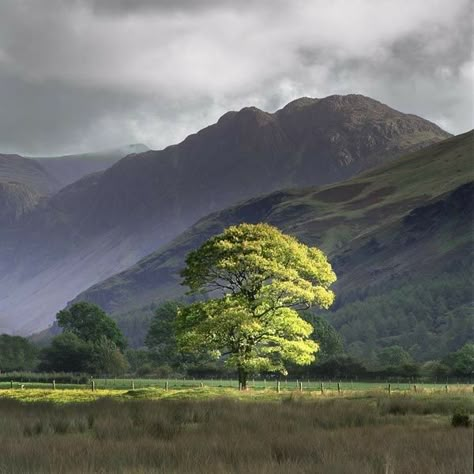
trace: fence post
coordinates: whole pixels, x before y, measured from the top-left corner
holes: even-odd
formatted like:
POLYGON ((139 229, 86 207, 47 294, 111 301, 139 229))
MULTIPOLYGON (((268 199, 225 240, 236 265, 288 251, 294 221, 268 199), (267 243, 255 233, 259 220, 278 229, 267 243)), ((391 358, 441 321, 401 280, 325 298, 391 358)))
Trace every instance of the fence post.
POLYGON ((322 396, 324 393, 323 381, 322 383, 321 381, 320 386, 320 390, 322 396))
POLYGON ((169 382, 170 381, 166 380, 165 385, 165 391, 168 391, 169 389, 169 382))
MULTIPOLYGON (((266 379, 263 379, 263 381, 264 389, 268 388, 266 386, 266 379)), ((474 391, 474 386, 473 389, 474 391)))
POLYGON ((445 392, 448 393, 448 384, 446 384, 445 387, 445 392))
POLYGON ((302 392, 303 392, 303 383, 301 382, 299 382, 299 391, 302 392))
POLYGON ((95 381, 93 380, 91 380, 91 388, 94 393, 95 390, 95 381))
POLYGON ((417 387, 415 383, 414 388, 414 389, 415 394, 417 391, 417 387))
POLYGON ((280 380, 277 380, 277 393, 280 393, 281 391, 281 384, 280 380))
POLYGON ((391 385, 389 382, 388 387, 388 394, 391 395, 391 385))
POLYGON ((337 389, 339 395, 341 393, 340 382, 337 383, 337 389))
POLYGON ((13 389, 13 380, 11 380, 10 384, 10 388, 13 389))
POLYGON ((52 382, 52 389, 55 390, 56 388, 56 384, 54 379, 52 382))

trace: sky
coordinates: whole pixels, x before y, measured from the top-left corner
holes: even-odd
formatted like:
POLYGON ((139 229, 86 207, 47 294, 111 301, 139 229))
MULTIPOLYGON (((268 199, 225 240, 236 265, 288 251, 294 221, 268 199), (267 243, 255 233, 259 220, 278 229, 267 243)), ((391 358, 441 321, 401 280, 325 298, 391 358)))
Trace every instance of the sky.
POLYGON ((132 143, 143 143, 156 150, 179 141, 214 122, 227 111, 252 105, 273 112, 298 96, 323 97, 334 94, 359 93, 372 97, 404 112, 418 114, 456 135, 473 128, 473 94, 474 66, 472 36, 472 4, 470 0, 81 0, 0 0, 0 153, 17 153, 30 156, 56 155, 105 149, 132 143))

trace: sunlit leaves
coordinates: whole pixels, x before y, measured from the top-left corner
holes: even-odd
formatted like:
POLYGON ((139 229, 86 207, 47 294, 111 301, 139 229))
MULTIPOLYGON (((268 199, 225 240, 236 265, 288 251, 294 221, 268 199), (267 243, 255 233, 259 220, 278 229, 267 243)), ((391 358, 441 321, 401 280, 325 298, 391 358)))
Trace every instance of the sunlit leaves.
POLYGON ((265 224, 243 224, 227 228, 222 234, 208 240, 198 249, 188 255, 186 268, 183 272, 184 282, 195 293, 206 293, 212 298, 181 309, 178 315, 178 325, 179 343, 182 349, 192 351, 204 350, 217 356, 228 353, 227 363, 247 372, 262 371, 285 371, 284 361, 291 361, 302 365, 311 363, 318 348, 317 344, 309 338, 313 330, 311 325, 300 317, 297 310, 315 305, 326 309, 333 303, 334 295, 330 288, 336 277, 324 254, 318 248, 309 248, 292 237, 283 234, 277 229, 265 224))

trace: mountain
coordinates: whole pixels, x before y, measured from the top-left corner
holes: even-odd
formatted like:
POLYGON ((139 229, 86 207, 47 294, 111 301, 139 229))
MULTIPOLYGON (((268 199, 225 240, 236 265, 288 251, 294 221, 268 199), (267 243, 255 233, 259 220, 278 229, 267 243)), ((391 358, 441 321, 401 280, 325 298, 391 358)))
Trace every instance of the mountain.
POLYGON ((0 315, 0 327, 25 332, 41 329, 54 319, 54 314, 70 299, 93 284, 123 270, 178 235, 199 218, 240 201, 280 189, 337 182, 369 168, 451 136, 435 125, 414 115, 404 114, 372 99, 358 95, 332 96, 322 99, 300 99, 271 114, 252 107, 225 114, 218 122, 188 137, 181 143, 162 150, 129 155, 104 171, 84 177, 66 187, 36 208, 11 229, 0 233, 0 315))
POLYGON ((97 152, 73 155, 67 155, 55 157, 51 157, 33 158, 43 169, 58 182, 59 186, 57 189, 62 188, 89 174, 105 170, 121 159, 128 155, 133 154, 146 152, 150 149, 142 144, 132 144, 121 147, 97 152))
POLYGON ((41 195, 33 189, 22 183, 12 181, 0 182, 0 225, 7 226, 12 225, 34 209, 40 201, 41 195))
POLYGON ((77 155, 68 155, 60 157, 28 158, 18 155, 6 154, 0 154, 0 224, 11 225, 32 211, 39 203, 42 197, 51 196, 64 187, 85 176, 98 171, 102 171, 129 154, 143 152, 149 150, 145 145, 135 144, 100 152, 77 155))
POLYGON ((0 182, 5 183, 19 183, 29 188, 33 192, 42 195, 47 195, 60 188, 59 182, 53 176, 48 173, 44 167, 33 159, 23 157, 19 155, 11 154, 0 154, 0 182))
POLYGON ((442 352, 441 339, 446 343, 445 351, 458 349, 465 340, 474 339, 472 328, 474 317, 472 310, 472 246, 474 206, 474 171, 472 165, 473 131, 416 152, 335 185, 280 191, 249 201, 205 217, 162 249, 146 257, 130 268, 94 286, 75 299, 96 302, 107 311, 113 312, 124 329, 136 344, 141 343, 155 302, 182 297, 185 290, 180 284, 179 272, 183 267, 186 254, 229 225, 245 222, 267 222, 311 245, 319 246, 328 254, 338 276, 335 292, 338 296, 334 314, 328 317, 343 334, 354 351, 368 350, 367 334, 373 334, 372 348, 390 343, 418 345, 413 356, 426 359, 433 351, 442 352), (371 305, 361 303, 371 297, 371 305), (420 348, 423 343, 430 343, 429 347, 420 348))

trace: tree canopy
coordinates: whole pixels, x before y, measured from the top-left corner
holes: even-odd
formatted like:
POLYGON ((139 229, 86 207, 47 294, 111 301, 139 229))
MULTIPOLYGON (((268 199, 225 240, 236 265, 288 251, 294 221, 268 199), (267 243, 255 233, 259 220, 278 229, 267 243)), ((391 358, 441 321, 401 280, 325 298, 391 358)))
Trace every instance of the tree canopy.
POLYGON ((35 346, 26 339, 19 336, 11 336, 3 333, 0 337, 0 372, 5 371, 30 370, 36 365, 37 353, 38 352, 35 346))
POLYGON ((167 301, 162 304, 156 309, 155 314, 151 322, 150 327, 145 340, 145 344, 154 358, 161 363, 174 363, 178 357, 176 345, 176 335, 175 330, 176 318, 178 307, 178 303, 171 301, 167 301))
POLYGON ((124 372, 127 367, 127 362, 122 352, 126 345, 123 335, 115 322, 99 306, 86 302, 78 302, 67 309, 60 311, 57 315, 58 326, 62 328, 64 332, 53 339, 51 345, 43 350, 41 356, 41 367, 45 370, 77 372, 87 372, 97 374, 104 374, 117 375, 124 372))
POLYGON ((307 246, 267 224, 242 224, 227 228, 223 233, 208 240, 198 249, 190 253, 186 260, 186 267, 182 273, 184 284, 190 287, 190 293, 206 293, 211 299, 194 303, 178 310, 177 329, 178 343, 181 349, 193 352, 205 350, 217 357, 227 355, 226 363, 238 369, 240 385, 245 389, 248 373, 264 371, 286 372, 285 362, 291 362, 301 365, 311 364, 319 345, 310 338, 313 327, 299 315, 298 310, 307 309, 313 305, 327 309, 333 302, 334 295, 330 288, 336 277, 326 257, 321 250, 307 246))
POLYGON ((97 305, 84 301, 77 303, 66 309, 59 311, 56 318, 59 326, 64 330, 72 333, 78 336, 81 340, 93 343, 99 343, 104 336, 111 341, 121 350, 125 349, 126 344, 122 334, 116 323, 97 305))

